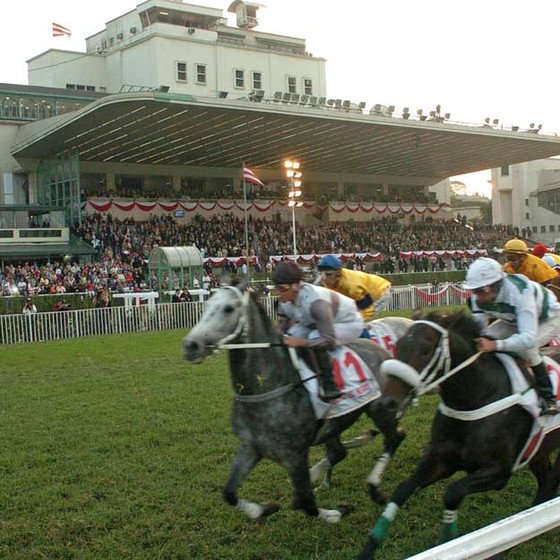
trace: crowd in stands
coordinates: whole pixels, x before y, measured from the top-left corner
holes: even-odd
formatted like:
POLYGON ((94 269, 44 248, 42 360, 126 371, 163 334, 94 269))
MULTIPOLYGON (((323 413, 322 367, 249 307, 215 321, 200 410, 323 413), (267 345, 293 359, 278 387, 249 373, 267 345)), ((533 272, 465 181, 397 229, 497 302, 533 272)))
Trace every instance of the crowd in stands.
MULTIPOLYGON (((243 220, 227 213, 207 219, 197 216, 190 224, 180 225, 171 217, 153 217, 147 222, 136 222, 132 219, 119 220, 107 215, 97 214, 85 217, 83 221, 71 228, 72 233, 90 243, 98 252, 92 263, 64 262, 37 263, 27 262, 9 264, 0 271, 1 295, 60 294, 71 292, 95 292, 101 288, 114 292, 139 291, 154 287, 154 278, 150 281, 147 260, 153 247, 195 245, 205 257, 237 257, 245 255, 245 226, 243 220)), ((485 249, 489 252, 520 232, 510 226, 476 226, 472 228, 453 218, 447 221, 432 220, 404 225, 395 216, 363 222, 334 222, 313 226, 297 226, 297 246, 299 254, 352 253, 381 253, 380 260, 356 264, 360 267, 376 273, 431 271, 466 267, 468 263, 462 258, 450 260, 435 257, 401 258, 401 252, 428 250, 446 250, 485 249)), ((257 256, 260 265, 264 267, 271 255, 292 255, 292 223, 272 221, 250 217, 248 230, 251 253, 257 256)), ((220 282, 209 267, 206 271, 212 285, 220 282)), ((170 285, 158 287, 169 290, 184 286, 170 285)))

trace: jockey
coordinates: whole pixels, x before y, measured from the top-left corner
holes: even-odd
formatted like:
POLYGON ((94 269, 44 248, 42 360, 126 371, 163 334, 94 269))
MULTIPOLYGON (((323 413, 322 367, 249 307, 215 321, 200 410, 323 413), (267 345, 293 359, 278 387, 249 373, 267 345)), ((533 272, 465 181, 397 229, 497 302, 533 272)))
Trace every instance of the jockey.
POLYGON ((464 287, 473 291, 470 305, 473 316, 481 326, 483 335, 478 341, 478 350, 482 352, 512 352, 517 354, 529 364, 533 371, 535 379, 535 388, 541 399, 542 414, 556 414, 558 410, 550 379, 547 373, 539 348, 560 334, 560 304, 550 290, 520 274, 506 275, 497 261, 489 258, 480 257, 469 266, 464 287), (491 317, 498 319, 488 326, 488 321, 491 317))
POLYGON ((514 238, 506 242, 503 248, 503 251, 506 259, 506 263, 503 270, 509 274, 523 274, 528 278, 540 284, 546 285, 557 277, 558 273, 539 257, 530 253, 526 244, 520 239, 514 238))
POLYGON ((390 291, 391 283, 383 277, 360 271, 351 270, 343 267, 340 259, 334 255, 327 255, 322 257, 318 264, 318 269, 321 273, 316 283, 328 288, 353 299, 358 307, 360 313, 365 322, 371 321, 377 312, 385 310, 390 299, 390 291))
POLYGON ((320 396, 326 401, 335 399, 342 395, 334 382, 328 350, 332 349, 335 345, 342 345, 353 341, 359 337, 364 328, 364 323, 353 300, 323 287, 301 281, 304 273, 297 264, 290 262, 281 262, 273 270, 272 277, 279 300, 278 312, 280 329, 284 337, 284 342, 287 346, 300 349, 298 353, 318 375, 320 382, 320 396))

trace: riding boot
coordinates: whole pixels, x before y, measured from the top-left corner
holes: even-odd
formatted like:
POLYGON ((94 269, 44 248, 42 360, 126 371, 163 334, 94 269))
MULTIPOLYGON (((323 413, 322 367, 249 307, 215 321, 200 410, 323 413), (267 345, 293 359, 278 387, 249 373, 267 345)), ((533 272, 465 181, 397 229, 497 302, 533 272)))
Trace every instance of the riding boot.
POLYGON ((343 394, 338 388, 335 383, 333 376, 331 364, 331 359, 328 350, 320 349, 312 349, 317 366, 316 371, 319 381, 319 394, 322 400, 327 401, 327 402, 338 398, 343 394))
POLYGON ((548 375, 544 361, 542 361, 538 364, 532 366, 533 373, 535 378, 535 388, 541 400, 541 415, 556 415, 559 411, 557 405, 556 398, 553 392, 552 384, 549 375, 548 375))

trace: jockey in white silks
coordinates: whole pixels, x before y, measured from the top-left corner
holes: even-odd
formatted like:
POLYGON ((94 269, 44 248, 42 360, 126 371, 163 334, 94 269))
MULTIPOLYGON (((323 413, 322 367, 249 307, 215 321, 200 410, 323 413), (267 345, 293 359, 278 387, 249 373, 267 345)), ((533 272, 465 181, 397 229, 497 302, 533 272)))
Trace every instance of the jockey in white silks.
POLYGON ((290 262, 280 262, 273 271, 272 277, 279 300, 278 313, 280 330, 284 337, 284 344, 299 350, 299 354, 319 377, 320 395, 326 401, 338 398, 341 394, 334 381, 328 351, 338 345, 344 345, 360 337, 365 325, 354 300, 331 290, 302 281, 303 272, 297 264, 290 262))
POLYGON ((535 388, 541 399, 542 414, 556 414, 558 410, 550 379, 546 370, 539 348, 560 334, 560 304, 553 293, 545 287, 530 280, 522 274, 505 274, 500 264, 494 259, 482 257, 471 263, 466 275, 465 287, 473 291, 470 305, 473 316, 483 329, 482 336, 478 341, 478 350, 484 352, 492 352, 496 351, 516 353, 527 362, 532 369, 535 377, 535 388), (498 319, 488 326, 489 317, 498 319))

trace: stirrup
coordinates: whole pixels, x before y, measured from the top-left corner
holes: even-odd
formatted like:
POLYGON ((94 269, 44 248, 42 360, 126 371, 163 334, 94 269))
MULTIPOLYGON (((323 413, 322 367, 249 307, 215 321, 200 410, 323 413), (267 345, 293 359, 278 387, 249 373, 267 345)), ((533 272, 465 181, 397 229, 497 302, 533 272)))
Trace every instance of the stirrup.
POLYGON ((344 392, 342 392, 336 388, 325 389, 321 386, 321 382, 319 380, 319 396, 323 401, 328 402, 335 400, 342 396, 344 392))
POLYGON ((556 401, 553 397, 549 399, 543 398, 540 399, 540 405, 541 409, 540 416, 557 415, 560 411, 556 401))

